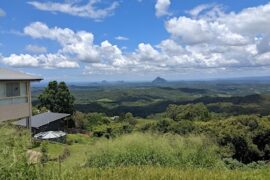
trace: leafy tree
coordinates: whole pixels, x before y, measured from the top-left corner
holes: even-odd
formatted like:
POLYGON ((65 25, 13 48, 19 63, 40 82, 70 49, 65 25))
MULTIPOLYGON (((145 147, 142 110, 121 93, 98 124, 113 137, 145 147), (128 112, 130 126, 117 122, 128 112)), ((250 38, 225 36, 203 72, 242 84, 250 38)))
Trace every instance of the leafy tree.
POLYGON ((73 116, 72 119, 74 120, 75 126, 76 128, 85 129, 86 129, 87 125, 87 121, 86 116, 84 113, 76 111, 73 116))
POLYGON ((243 116, 233 117, 229 118, 222 121, 213 121, 206 124, 200 124, 201 132, 208 133, 211 137, 216 137, 217 141, 223 148, 221 151, 223 157, 228 158, 232 157, 237 160, 246 164, 256 161, 265 160, 270 160, 269 152, 270 140, 270 123, 269 119, 265 117, 261 118, 257 116, 253 115, 241 115, 243 116))
POLYGON ((164 120, 159 120, 157 124, 157 130, 162 133, 167 133, 171 131, 171 129, 173 121, 169 119, 162 119, 164 120))
POLYGON ((48 109, 46 107, 42 107, 38 108, 34 106, 32 108, 32 114, 35 115, 46 112, 48 112, 48 109))
POLYGON ((187 120, 208 120, 210 117, 210 113, 208 109, 204 104, 200 103, 196 104, 178 105, 180 106, 174 105, 169 105, 166 112, 167 116, 168 117, 176 121, 187 120))
POLYGON ((105 116, 104 114, 100 113, 88 113, 86 117, 87 125, 86 125, 88 130, 94 130, 92 129, 96 126, 106 124, 104 125, 109 124, 110 124, 110 120, 106 117, 105 116))
POLYGON ((125 118, 124 121, 129 123, 130 125, 135 126, 137 124, 137 120, 134 118, 132 113, 129 112, 125 114, 125 118))
POLYGON ((42 93, 41 95, 40 93, 39 99, 41 103, 40 107, 45 107, 51 111, 53 112, 66 113, 73 114, 74 112, 74 103, 75 99, 73 95, 70 92, 65 82, 60 82, 58 85, 57 81, 51 81, 53 82, 49 82, 48 87, 46 87, 42 93))
POLYGON ((133 114, 129 112, 125 114, 125 119, 132 119, 133 118, 133 114))

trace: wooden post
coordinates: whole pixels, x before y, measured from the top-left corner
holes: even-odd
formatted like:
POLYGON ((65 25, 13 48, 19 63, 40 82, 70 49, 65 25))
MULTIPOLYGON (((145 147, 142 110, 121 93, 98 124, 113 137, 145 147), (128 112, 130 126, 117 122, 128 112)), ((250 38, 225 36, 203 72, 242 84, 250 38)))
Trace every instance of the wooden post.
POLYGON ((28 113, 29 117, 27 119, 27 127, 30 131, 31 138, 32 140, 32 127, 31 123, 32 117, 32 105, 31 90, 31 82, 29 81, 28 80, 27 85, 28 100, 29 108, 29 115, 28 113))

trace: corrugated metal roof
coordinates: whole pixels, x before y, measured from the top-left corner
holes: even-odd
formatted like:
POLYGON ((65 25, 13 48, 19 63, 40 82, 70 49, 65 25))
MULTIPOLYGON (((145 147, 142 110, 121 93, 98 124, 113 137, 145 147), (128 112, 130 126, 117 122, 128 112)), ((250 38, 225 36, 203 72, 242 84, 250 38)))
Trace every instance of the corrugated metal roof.
MULTIPOLYGON (((45 113, 40 114, 33 116, 32 117, 31 122, 31 126, 34 128, 38 128, 44 125, 46 125, 57 120, 70 116, 70 114, 60 113, 47 112, 45 113)), ((26 126, 26 119, 22 119, 13 123, 16 125, 23 126, 27 127, 26 126)))
POLYGON ((0 68, 0 81, 3 80, 12 81, 17 80, 21 80, 38 81, 42 80, 44 79, 38 76, 35 76, 20 72, 11 70, 9 69, 0 68))

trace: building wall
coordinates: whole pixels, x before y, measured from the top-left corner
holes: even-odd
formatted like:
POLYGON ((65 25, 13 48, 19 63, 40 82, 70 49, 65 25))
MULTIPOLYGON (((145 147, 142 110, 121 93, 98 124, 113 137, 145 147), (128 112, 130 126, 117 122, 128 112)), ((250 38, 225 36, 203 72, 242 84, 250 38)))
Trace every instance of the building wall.
POLYGON ((23 103, 25 104, 18 104, 4 105, 0 105, 0 122, 2 121, 9 120, 13 120, 21 118, 29 117, 29 104, 27 103, 23 103))
MULTIPOLYGON (((0 97, 0 101, 8 101, 12 100, 12 103, 0 103, 0 121, 13 120, 30 117, 32 113, 31 98, 31 90, 30 83, 31 82, 27 81, 26 96, 12 97, 0 97), (20 98, 25 98, 26 100, 21 101, 20 98)), ((0 81, 2 83, 8 82, 6 81, 0 81)), ((26 82, 24 81, 18 81, 21 82, 26 82)))
POLYGON ((57 120, 46 125, 39 127, 41 128, 36 129, 32 129, 32 130, 34 133, 34 134, 36 133, 48 131, 60 131, 58 130, 64 131, 65 127, 65 123, 64 119, 60 119, 62 120, 57 120))

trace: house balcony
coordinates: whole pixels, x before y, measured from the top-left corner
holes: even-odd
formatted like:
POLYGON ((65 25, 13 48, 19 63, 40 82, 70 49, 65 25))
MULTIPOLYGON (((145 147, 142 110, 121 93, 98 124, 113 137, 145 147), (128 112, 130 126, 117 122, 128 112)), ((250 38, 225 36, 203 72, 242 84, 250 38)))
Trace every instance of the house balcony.
POLYGON ((0 97, 0 106, 5 105, 19 104, 23 104, 28 103, 28 97, 26 96, 18 96, 16 97, 0 97))

